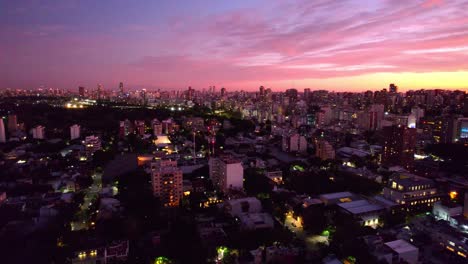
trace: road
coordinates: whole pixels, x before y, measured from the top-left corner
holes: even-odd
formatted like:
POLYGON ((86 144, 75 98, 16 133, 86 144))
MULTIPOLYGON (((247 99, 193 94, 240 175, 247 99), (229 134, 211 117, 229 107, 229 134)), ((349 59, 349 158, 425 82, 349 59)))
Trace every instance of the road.
POLYGON ((83 192, 85 193, 84 197, 83 202, 80 207, 80 209, 75 216, 76 220, 71 223, 71 230, 76 231, 84 229, 88 229, 90 224, 90 217, 91 215, 89 211, 89 207, 95 202, 102 188, 102 174, 98 173, 92 174, 93 183, 83 192))

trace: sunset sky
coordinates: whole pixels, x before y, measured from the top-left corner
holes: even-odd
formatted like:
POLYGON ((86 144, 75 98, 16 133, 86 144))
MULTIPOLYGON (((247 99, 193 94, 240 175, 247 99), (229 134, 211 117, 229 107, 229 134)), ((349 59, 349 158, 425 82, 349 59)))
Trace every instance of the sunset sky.
POLYGON ((168 89, 183 89, 189 86, 199 89, 214 85, 232 90, 257 90, 260 84, 278 91, 293 87, 342 91, 379 90, 394 81, 401 89, 433 88, 468 89, 468 0, 381 0, 358 0, 354 1, 328 0, 283 1, 263 0, 234 0, 230 1, 212 0, 75 0, 42 1, 38 0, 0 0, 0 88, 35 88, 40 86, 73 89, 83 85, 92 90, 101 82, 105 89, 117 89, 119 81, 123 81, 127 88, 168 89))

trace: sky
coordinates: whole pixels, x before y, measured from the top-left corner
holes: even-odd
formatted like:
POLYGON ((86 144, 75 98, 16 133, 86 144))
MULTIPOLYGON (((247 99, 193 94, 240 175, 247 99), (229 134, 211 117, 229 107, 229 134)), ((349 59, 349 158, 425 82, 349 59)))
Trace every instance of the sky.
POLYGON ((99 82, 107 89, 117 89, 121 80, 127 89, 184 89, 190 86, 199 90, 211 86, 226 87, 228 91, 241 90, 256 90, 262 85, 276 91, 292 88, 327 89, 337 91, 358 91, 382 89, 395 82, 401 90, 443 88, 468 90, 468 0, 238 0, 232 1, 202 0, 0 0, 0 88, 19 88, 26 89, 44 87, 75 89, 80 85, 94 90, 99 82))

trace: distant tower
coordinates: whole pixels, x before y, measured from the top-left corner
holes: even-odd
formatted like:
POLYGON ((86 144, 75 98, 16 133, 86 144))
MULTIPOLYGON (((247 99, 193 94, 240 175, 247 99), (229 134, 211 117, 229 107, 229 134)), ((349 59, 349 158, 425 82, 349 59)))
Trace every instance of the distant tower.
POLYGON ((265 90, 264 86, 260 86, 259 91, 261 97, 264 96, 265 92, 265 90))
POLYGON ((221 95, 223 98, 226 94, 226 88, 222 87, 221 90, 221 95))
POLYGON ((124 93, 124 87, 123 82, 120 82, 119 87, 119 91, 122 96, 124 93))
POLYGON ((101 97, 102 92, 103 88, 103 85, 102 84, 98 84, 97 89, 97 98, 100 99, 101 97))
POLYGON ((392 93, 397 93, 398 88, 395 84, 391 83, 389 86, 389 92, 392 93))
POLYGON ((3 118, 0 118, 0 143, 5 143, 6 141, 5 128, 3 118))
POLYGON ((15 115, 9 115, 8 118, 8 129, 9 133, 14 133, 16 132, 18 127, 17 120, 17 116, 15 115))
POLYGON ((79 96, 81 97, 85 97, 86 92, 85 87, 80 86, 78 89, 79 91, 79 96))

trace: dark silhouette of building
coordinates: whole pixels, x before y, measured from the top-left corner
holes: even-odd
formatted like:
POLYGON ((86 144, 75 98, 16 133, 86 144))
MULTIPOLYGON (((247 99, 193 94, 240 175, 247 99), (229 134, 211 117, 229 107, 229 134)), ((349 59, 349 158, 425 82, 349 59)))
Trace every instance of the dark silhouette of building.
POLYGON ((81 97, 85 97, 86 93, 86 91, 85 87, 81 86, 78 88, 79 92, 79 96, 81 97))
POLYGON ((394 84, 393 83, 389 85, 389 92, 392 93, 397 93, 398 91, 398 87, 394 84))
POLYGON ((416 128, 409 128, 405 126, 397 125, 393 126, 386 127, 383 129, 384 139, 384 148, 382 160, 383 163, 389 165, 399 165, 403 166, 408 169, 412 167, 413 162, 416 143, 416 128))

